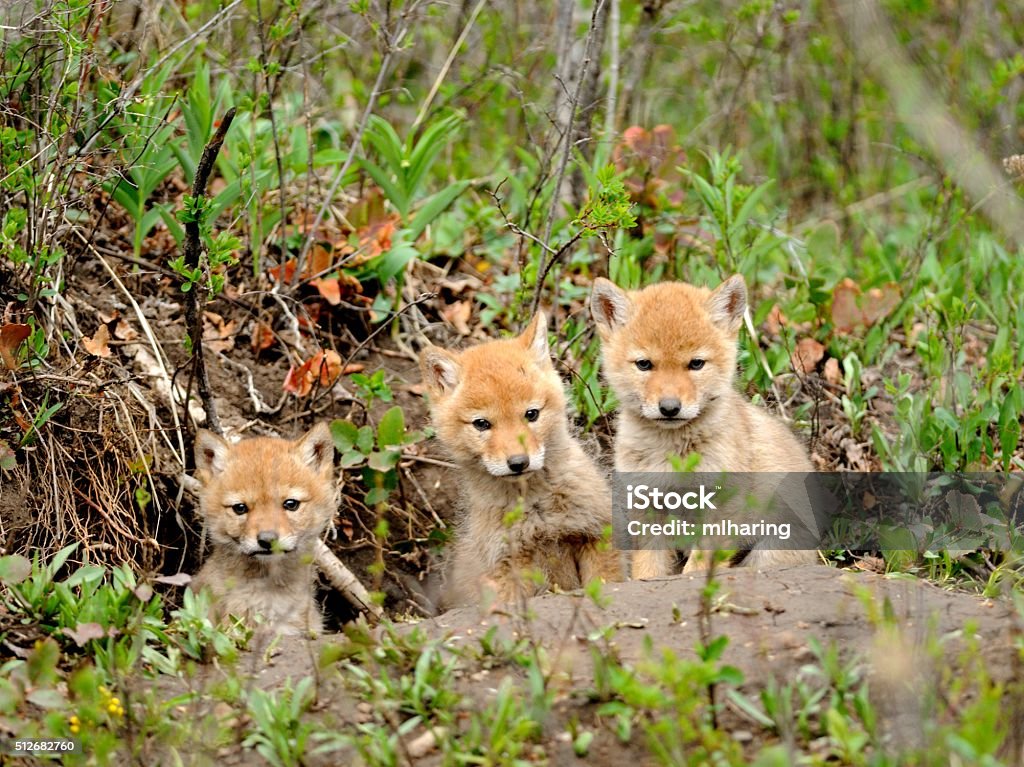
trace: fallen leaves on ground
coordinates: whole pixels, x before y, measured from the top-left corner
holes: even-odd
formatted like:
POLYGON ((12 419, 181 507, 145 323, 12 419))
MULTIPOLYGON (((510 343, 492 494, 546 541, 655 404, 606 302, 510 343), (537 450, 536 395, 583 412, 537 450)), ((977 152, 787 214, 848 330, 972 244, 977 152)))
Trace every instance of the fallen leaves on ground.
POLYGON ((879 288, 873 288, 864 293, 859 286, 849 278, 845 278, 833 289, 832 320, 836 332, 846 334, 860 327, 870 327, 893 311, 900 301, 901 295, 899 287, 896 283, 888 283, 879 288))
POLYGON ((824 345, 812 338, 807 337, 801 339, 797 344, 792 356, 792 364, 795 370, 803 374, 808 374, 814 372, 821 361, 824 357, 826 349, 824 345))
POLYGON ((234 320, 225 320, 223 316, 209 311, 203 311, 203 343, 210 349, 216 352, 227 352, 234 348, 234 337, 238 323, 234 320))
POLYGON ((31 329, 28 324, 10 323, 0 327, 0 361, 6 369, 14 370, 17 366, 16 349, 31 335, 31 329))
POLYGON ((112 353, 108 345, 110 338, 110 333, 106 324, 101 324, 92 337, 86 336, 82 338, 82 344, 89 354, 98 357, 109 358, 112 353))
POLYGON ((329 387, 342 375, 342 362, 339 354, 332 350, 322 350, 298 367, 290 367, 283 386, 283 390, 292 393, 301 398, 309 395, 316 384, 322 389, 329 387))

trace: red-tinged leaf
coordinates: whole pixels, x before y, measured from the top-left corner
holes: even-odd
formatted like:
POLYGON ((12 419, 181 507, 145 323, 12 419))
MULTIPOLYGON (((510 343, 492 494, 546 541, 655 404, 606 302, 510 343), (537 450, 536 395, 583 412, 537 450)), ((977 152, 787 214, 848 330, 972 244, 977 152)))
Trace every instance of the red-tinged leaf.
POLYGON ((327 301, 330 305, 335 306, 341 303, 341 287, 338 278, 320 278, 309 281, 313 287, 315 287, 323 299, 327 301))
POLYGON ((361 363, 348 363, 342 372, 343 375, 350 375, 354 373, 359 373, 365 371, 365 365, 361 363))
POLYGON ((322 304, 318 303, 302 304, 303 311, 298 316, 298 320, 300 328, 313 332, 317 325, 321 311, 322 304))
POLYGON ((342 374, 342 361, 339 354, 332 350, 327 350, 317 354, 314 358, 313 363, 313 370, 318 372, 320 387, 327 387, 333 384, 342 374))
POLYGON ((31 335, 31 327, 27 324, 8 323, 0 327, 0 361, 6 369, 14 370, 17 366, 16 349, 31 335))
POLYGON ((325 389, 329 387, 342 375, 342 362, 340 356, 334 350, 322 350, 298 367, 290 368, 283 385, 283 390, 295 394, 300 398, 308 395, 316 384, 325 389))
POLYGON ((189 584, 192 579, 192 576, 183 572, 179 572, 172 575, 166 576, 156 576, 153 580, 158 583, 174 586, 184 586, 189 584))
POLYGON ((108 346, 110 338, 110 334, 106 325, 100 325, 92 337, 83 337, 82 344, 88 353, 91 355, 104 358, 110 357, 112 353, 108 346))
MULTIPOLYGON (((295 259, 290 259, 284 263, 283 274, 283 282, 288 284, 292 282, 297 266, 295 259)), ((282 270, 282 266, 276 266, 268 269, 268 274, 275 282, 279 280, 282 270)))
POLYGON ((293 366, 290 367, 282 387, 283 391, 293 393, 300 397, 306 396, 309 392, 311 388, 311 384, 306 377, 311 363, 307 361, 297 368, 293 366))
POLYGON ((797 344, 792 357, 792 364, 795 370, 803 374, 809 374, 815 370, 820 362, 824 357, 825 351, 825 347, 815 339, 811 338, 802 338, 797 344))
POLYGON ((276 340, 272 328, 264 322, 257 322, 252 333, 252 339, 251 343, 254 354, 258 355, 262 351, 267 349, 274 345, 276 340))

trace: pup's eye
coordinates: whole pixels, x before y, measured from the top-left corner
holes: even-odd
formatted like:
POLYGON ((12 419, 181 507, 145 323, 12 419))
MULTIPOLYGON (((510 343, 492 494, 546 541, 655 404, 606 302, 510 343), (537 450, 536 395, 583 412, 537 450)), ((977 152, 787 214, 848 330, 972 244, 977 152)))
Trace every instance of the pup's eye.
POLYGON ((703 368, 705 364, 705 360, 696 358, 695 359, 691 359, 688 365, 688 369, 695 371, 699 370, 703 368))
POLYGON ((525 411, 525 417, 528 422, 535 422, 539 417, 539 409, 532 408, 525 411))
POLYGON ((244 503, 236 503, 231 506, 233 512, 238 515, 244 515, 249 511, 248 506, 244 503))
POLYGON ((282 503, 282 507, 287 511, 294 511, 298 509, 300 505, 300 501, 293 498, 289 498, 282 503))
POLYGON ((636 367, 642 371, 649 371, 653 368, 653 364, 650 360, 646 359, 639 359, 635 361, 636 367))
POLYGON ((477 430, 482 432, 491 429, 491 423, 487 419, 479 418, 473 421, 472 424, 477 430))

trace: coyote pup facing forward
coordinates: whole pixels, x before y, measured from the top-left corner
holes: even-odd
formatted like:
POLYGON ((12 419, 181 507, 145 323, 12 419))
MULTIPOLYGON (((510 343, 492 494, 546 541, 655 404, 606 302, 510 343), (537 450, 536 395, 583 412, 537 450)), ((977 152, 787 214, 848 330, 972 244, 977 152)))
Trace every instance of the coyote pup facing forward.
POLYGON ((421 354, 422 375, 431 395, 432 419, 439 439, 459 466, 459 482, 465 508, 454 544, 443 604, 450 607, 478 600, 485 584, 494 589, 500 599, 509 600, 539 592, 545 587, 579 588, 597 576, 613 582, 622 579, 620 554, 604 544, 604 531, 611 523, 611 496, 605 479, 569 433, 563 386, 550 360, 545 316, 539 312, 519 338, 488 342, 456 354, 429 345, 421 354), (543 578, 531 579, 530 573, 537 573, 543 578))
POLYGON ((209 431, 200 431, 196 438, 197 477, 202 484, 200 507, 213 550, 192 582, 192 589, 210 588, 217 616, 231 614, 251 620, 259 614, 270 630, 287 634, 308 634, 322 631, 322 620, 313 595, 313 560, 315 544, 336 510, 332 439, 327 425, 321 423, 297 441, 255 437, 232 445, 209 431))
MULTIPOLYGON (((747 305, 747 291, 742 277, 736 274, 713 291, 683 283, 662 283, 628 293, 604 278, 595 280, 590 306, 601 337, 604 374, 620 402, 615 443, 615 466, 619 472, 672 472, 668 455, 700 454, 699 472, 812 472, 812 467, 803 447, 784 424, 750 402, 733 388, 738 335, 747 305)), ((633 555, 633 578, 646 578, 668 574, 671 568, 671 551, 639 550, 633 555)), ((816 562, 813 551, 753 550, 744 562, 758 567, 816 562)), ((697 557, 690 557, 686 570, 699 568, 697 557)))

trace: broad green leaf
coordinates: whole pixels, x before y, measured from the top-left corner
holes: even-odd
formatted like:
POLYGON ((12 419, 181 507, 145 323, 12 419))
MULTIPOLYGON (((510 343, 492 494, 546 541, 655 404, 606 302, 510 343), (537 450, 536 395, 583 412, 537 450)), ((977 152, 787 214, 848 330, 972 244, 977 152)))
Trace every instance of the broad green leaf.
POLYGON ((390 471, 396 466, 401 456, 398 450, 388 450, 372 452, 368 458, 367 465, 374 470, 383 473, 390 471))
POLYGON ((387 501, 390 492, 384 488, 372 488, 367 493, 365 497, 365 503, 369 506, 373 506, 387 501))
POLYGON ((349 450, 356 444, 358 437, 358 427, 350 421, 341 419, 335 419, 330 424, 330 429, 335 446, 338 451, 343 453, 349 450))
POLYGON ((381 448, 399 446, 403 444, 405 435, 405 428, 404 413, 401 407, 395 406, 387 411, 381 419, 378 426, 378 444, 381 448))
POLYGON ((95 565, 87 565, 79 568, 64 581, 64 585, 70 588, 76 586, 86 583, 93 583, 102 579, 105 572, 103 567, 95 565))
POLYGON ((365 455, 372 451, 374 443, 374 433, 372 427, 368 426, 364 426, 359 429, 356 445, 357 449, 365 455))

